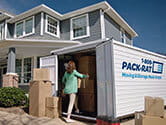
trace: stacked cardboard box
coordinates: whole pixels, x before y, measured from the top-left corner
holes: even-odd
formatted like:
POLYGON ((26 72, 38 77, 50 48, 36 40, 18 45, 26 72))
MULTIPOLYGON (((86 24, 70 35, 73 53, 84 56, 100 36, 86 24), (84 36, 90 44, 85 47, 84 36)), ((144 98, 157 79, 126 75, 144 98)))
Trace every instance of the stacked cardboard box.
POLYGON ((166 117, 164 117, 164 101, 163 99, 158 97, 154 98, 150 97, 145 97, 145 113, 136 113, 135 118, 135 125, 166 125, 166 117))
POLYGON ((52 90, 51 86, 51 82, 49 81, 34 81, 30 82, 30 89, 29 93, 30 99, 30 109, 29 107, 30 115, 31 115, 39 117, 41 117, 45 116, 45 99, 46 97, 50 97, 51 95, 52 90))
POLYGON ((46 100, 46 116, 52 118, 58 118, 61 114, 62 107, 60 106, 62 105, 61 102, 61 98, 57 97, 47 97, 46 100))
POLYGON ((78 71, 81 73, 85 74, 89 74, 90 77, 87 79, 82 79, 81 81, 81 85, 78 86, 80 86, 79 99, 79 105, 80 110, 88 112, 95 112, 96 108, 96 95, 95 91, 96 81, 96 58, 93 56, 83 56, 79 58, 78 63, 78 71))
POLYGON ((35 68, 33 71, 33 81, 42 81, 40 80, 46 81, 50 81, 50 70, 48 69, 43 68, 39 69, 35 68))
POLYGON ((78 71, 85 74, 88 73, 90 77, 88 78, 94 80, 96 77, 96 58, 93 56, 83 56, 79 58, 78 63, 78 71))

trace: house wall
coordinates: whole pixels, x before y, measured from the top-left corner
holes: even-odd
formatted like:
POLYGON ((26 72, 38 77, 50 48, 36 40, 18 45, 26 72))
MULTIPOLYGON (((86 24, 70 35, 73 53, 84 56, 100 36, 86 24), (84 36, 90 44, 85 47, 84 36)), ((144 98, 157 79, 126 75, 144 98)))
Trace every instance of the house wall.
MULTIPOLYGON (((19 38, 20 39, 24 39, 22 38, 27 39, 44 39, 51 40, 60 39, 55 36, 45 33, 45 27, 46 13, 44 13, 44 18, 43 25, 44 23, 43 30, 43 35, 40 35, 41 25, 41 13, 37 13, 39 14, 34 15, 35 17, 35 21, 34 19, 35 25, 34 23, 35 27, 35 33, 30 35, 19 38)), ((7 38, 14 38, 14 36, 15 24, 8 24, 8 27, 7 38)))
MULTIPOLYGON (((112 38, 118 41, 121 41, 121 35, 120 31, 121 33, 120 28, 121 28, 120 25, 119 25, 111 18, 106 14, 104 14, 105 28, 105 32, 106 38, 110 38, 114 37, 112 38)), ((126 32, 125 31, 126 40, 126 44, 133 45, 133 44, 132 41, 133 43, 132 39, 131 35, 130 35, 126 32)))
POLYGON ((121 41, 120 34, 120 26, 111 18, 106 14, 104 14, 105 28, 105 34, 106 38, 112 38, 112 36, 115 40, 120 41, 121 41))
MULTIPOLYGON (((79 39, 74 39, 77 41, 85 42, 92 41, 99 39, 101 39, 101 33, 100 18, 100 10, 95 10, 97 11, 90 12, 88 13, 89 17, 89 22, 90 32, 90 36, 88 37, 83 38, 79 39)), ((60 27, 61 31, 60 30, 61 35, 61 39, 68 40, 70 40, 70 19, 65 20, 61 21, 60 27)))

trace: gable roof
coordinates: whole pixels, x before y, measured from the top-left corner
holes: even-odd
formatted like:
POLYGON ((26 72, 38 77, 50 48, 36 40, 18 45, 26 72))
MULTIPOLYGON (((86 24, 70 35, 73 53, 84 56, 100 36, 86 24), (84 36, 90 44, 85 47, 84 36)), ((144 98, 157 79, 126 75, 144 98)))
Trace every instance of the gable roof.
POLYGON ((4 10, 0 10, 0 21, 1 21, 8 18, 12 18, 16 15, 14 15, 4 10))
POLYGON ((44 12, 49 14, 50 15, 55 17, 60 20, 64 20, 75 16, 79 15, 96 10, 100 9, 104 10, 105 14, 106 13, 113 19, 123 28, 133 37, 139 36, 138 35, 127 23, 116 11, 112 8, 108 2, 104 1, 105 2, 101 2, 90 6, 73 11, 62 15, 62 14, 59 13, 54 10, 43 4, 34 8, 31 9, 12 18, 7 22, 12 23, 13 23, 18 21, 29 16, 31 16, 40 12, 44 12))

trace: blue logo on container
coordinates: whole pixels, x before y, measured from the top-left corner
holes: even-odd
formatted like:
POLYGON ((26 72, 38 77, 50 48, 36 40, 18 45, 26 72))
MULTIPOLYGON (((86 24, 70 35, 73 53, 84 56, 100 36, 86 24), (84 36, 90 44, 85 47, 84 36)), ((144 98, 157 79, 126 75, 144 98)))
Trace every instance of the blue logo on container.
POLYGON ((162 74, 163 70, 163 63, 158 62, 154 61, 153 62, 153 67, 152 71, 153 73, 157 73, 162 74))

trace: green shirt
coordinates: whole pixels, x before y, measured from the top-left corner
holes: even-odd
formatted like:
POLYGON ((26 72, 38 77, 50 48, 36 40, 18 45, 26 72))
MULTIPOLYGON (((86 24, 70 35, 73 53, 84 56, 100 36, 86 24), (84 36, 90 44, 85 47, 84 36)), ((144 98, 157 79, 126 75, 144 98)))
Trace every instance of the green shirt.
POLYGON ((65 72, 65 73, 63 77, 62 81, 65 85, 64 92, 66 94, 77 93, 78 91, 78 82, 77 84, 78 80, 77 82, 77 77, 81 78, 85 78, 88 76, 86 75, 81 74, 75 70, 74 69, 72 73, 65 72))

